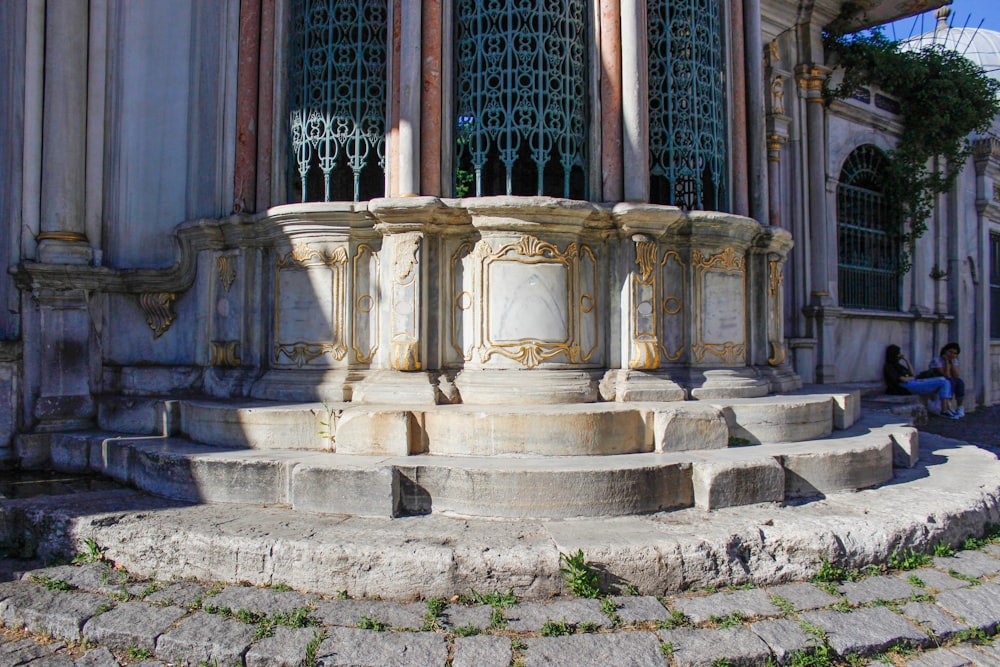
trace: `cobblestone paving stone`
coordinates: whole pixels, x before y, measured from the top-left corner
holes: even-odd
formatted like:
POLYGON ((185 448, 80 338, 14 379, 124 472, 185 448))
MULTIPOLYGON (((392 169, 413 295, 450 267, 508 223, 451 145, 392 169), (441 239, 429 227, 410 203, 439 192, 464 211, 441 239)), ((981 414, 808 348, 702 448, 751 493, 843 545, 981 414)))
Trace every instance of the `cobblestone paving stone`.
MULTIPOLYGON (((43 568, 37 561, 0 560, 0 667, 163 667, 180 663, 218 667, 331 667, 343 665, 453 667, 657 665, 707 667, 775 664, 916 667, 1000 666, 1000 641, 992 642, 1000 622, 1000 542, 938 558, 915 571, 885 572, 837 585, 797 582, 756 589, 693 592, 662 599, 649 596, 614 596, 603 602, 570 597, 494 607, 453 599, 432 611, 426 602, 400 603, 308 595, 278 587, 217 586, 208 581, 138 581, 106 561, 43 568)), ((978 410, 959 422, 933 418, 920 430, 1000 449, 1000 406, 978 410)))
POLYGON ((990 580, 1000 571, 1000 549, 965 550, 912 571, 880 574, 834 585, 799 582, 764 588, 691 593, 662 599, 650 596, 614 596, 602 601, 571 597, 493 607, 461 600, 405 603, 324 597, 276 588, 241 586, 213 587, 212 582, 156 582, 136 580, 105 563, 35 568, 11 582, 0 583, 0 667, 115 667, 119 665, 154 667, 174 664, 261 667, 384 665, 503 667, 509 665, 623 665, 720 666, 782 664, 903 665, 921 666, 1000 665, 1000 642, 994 647, 991 636, 1000 624, 1000 586, 990 580), (818 650, 826 651, 826 662, 800 662, 818 650), (880 655, 907 645, 908 651, 880 655))

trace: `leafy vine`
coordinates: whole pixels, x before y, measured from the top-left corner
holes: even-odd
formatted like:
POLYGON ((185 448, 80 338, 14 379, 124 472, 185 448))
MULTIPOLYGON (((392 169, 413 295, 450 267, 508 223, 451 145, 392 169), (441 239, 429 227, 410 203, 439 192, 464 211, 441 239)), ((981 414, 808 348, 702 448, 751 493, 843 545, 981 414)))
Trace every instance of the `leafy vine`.
MULTIPOLYGON (((978 65, 956 52, 938 44, 926 46, 919 50, 903 50, 899 42, 888 39, 879 29, 852 33, 846 32, 858 10, 856 3, 845 3, 839 18, 828 27, 823 37, 831 64, 842 69, 843 77, 839 85, 825 89, 826 101, 848 98, 862 85, 876 86, 899 101, 903 127, 898 147, 888 153, 889 164, 884 183, 885 200, 888 204, 891 229, 907 248, 926 231, 926 221, 933 212, 936 196, 949 191, 971 152, 968 135, 986 131, 1000 110, 1000 83, 986 75, 978 65)), ((903 271, 910 269, 907 255, 903 260, 903 271)))

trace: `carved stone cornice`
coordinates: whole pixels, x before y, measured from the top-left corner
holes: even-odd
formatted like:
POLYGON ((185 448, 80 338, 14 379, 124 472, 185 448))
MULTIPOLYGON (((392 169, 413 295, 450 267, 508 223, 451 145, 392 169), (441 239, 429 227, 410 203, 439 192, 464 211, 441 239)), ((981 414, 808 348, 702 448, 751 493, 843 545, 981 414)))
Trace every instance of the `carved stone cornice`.
POLYGON ((175 261, 172 266, 158 269, 115 269, 101 266, 73 265, 26 261, 20 263, 13 273, 15 282, 20 289, 31 291, 46 289, 62 290, 77 289, 122 293, 180 293, 190 288, 195 278, 198 252, 202 250, 226 248, 227 237, 243 236, 254 227, 242 224, 251 219, 245 216, 234 216, 223 220, 203 219, 183 223, 176 228, 174 235, 175 261))

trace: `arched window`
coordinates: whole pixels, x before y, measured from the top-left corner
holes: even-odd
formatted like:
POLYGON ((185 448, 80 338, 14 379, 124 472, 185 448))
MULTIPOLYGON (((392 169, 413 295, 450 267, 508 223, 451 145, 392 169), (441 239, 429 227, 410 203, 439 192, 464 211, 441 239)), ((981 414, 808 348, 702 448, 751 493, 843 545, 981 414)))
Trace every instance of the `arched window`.
POLYGON ((386 35, 387 9, 385 0, 293 0, 289 83, 290 103, 290 133, 295 175, 292 179, 293 200, 308 201, 360 200, 384 195, 386 76, 386 35))
POLYGON ((654 203, 674 205, 687 209, 724 210, 728 207, 726 145, 725 76, 721 0, 649 0, 647 6, 648 44, 648 81, 650 176, 650 200, 654 203))
POLYGON ((456 51, 457 73, 455 132, 455 192, 459 197, 505 194, 587 198, 587 29, 588 3, 584 0, 456 0, 456 51))
POLYGON ((900 245, 898 236, 892 231, 883 192, 883 180, 888 161, 883 152, 873 145, 863 145, 852 152, 843 165, 837 190, 838 251, 838 280, 839 302, 842 307, 896 311, 900 309, 901 301, 900 245))

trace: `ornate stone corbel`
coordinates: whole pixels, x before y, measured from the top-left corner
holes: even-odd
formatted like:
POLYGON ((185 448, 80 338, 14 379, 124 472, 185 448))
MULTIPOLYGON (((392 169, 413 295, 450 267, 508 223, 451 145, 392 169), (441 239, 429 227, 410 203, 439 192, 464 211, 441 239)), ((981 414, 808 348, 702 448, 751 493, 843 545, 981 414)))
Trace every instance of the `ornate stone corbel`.
POLYGON ((176 317, 176 313, 173 310, 173 302, 177 299, 177 294, 172 292, 159 292, 157 293, 142 293, 139 298, 141 308, 146 316, 146 321, 154 334, 154 338, 158 338, 169 329, 176 317))

